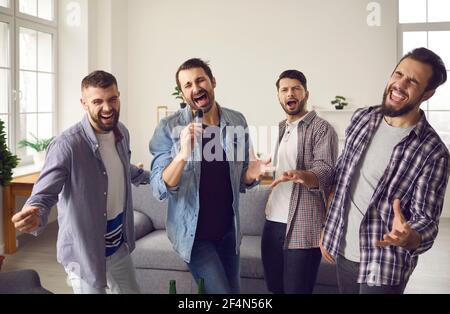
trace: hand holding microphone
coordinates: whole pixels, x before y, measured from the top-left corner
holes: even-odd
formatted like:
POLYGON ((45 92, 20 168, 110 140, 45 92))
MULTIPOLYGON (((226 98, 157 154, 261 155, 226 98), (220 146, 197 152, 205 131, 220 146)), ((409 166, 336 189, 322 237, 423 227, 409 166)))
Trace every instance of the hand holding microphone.
POLYGON ((196 139, 200 138, 200 144, 201 142, 201 137, 203 133, 202 121, 203 119, 203 110, 197 110, 194 114, 194 122, 190 124, 181 132, 180 137, 181 150, 180 152, 183 159, 187 161, 190 157, 194 158, 194 147, 196 139))

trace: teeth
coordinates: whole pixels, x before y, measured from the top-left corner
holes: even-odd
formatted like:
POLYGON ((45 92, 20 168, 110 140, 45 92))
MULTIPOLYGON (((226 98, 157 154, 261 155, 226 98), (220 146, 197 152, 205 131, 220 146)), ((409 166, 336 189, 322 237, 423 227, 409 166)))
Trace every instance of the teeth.
POLYGON ((391 95, 394 100, 401 101, 407 98, 406 97, 406 96, 401 93, 398 93, 400 92, 393 90, 395 91, 392 91, 391 95))

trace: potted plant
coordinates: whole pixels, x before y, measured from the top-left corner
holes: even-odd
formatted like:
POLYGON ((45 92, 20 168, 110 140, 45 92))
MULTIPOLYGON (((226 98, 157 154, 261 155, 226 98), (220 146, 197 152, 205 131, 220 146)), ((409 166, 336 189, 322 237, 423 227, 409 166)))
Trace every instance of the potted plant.
POLYGON ((345 108, 344 107, 348 105, 348 102, 346 102, 346 98, 343 96, 335 96, 335 99, 332 101, 331 102, 332 105, 335 105, 335 107, 337 110, 341 110, 345 108))
POLYGON ((0 154, 1 158, 0 159, 0 187, 3 187, 9 185, 12 179, 12 170, 17 166, 20 159, 15 155, 10 152, 7 146, 6 133, 4 129, 4 122, 0 119, 0 154))
POLYGON ((175 96, 175 99, 180 101, 180 107, 183 109, 187 106, 182 95, 182 93, 181 89, 177 86, 175 86, 174 93, 173 91, 172 96, 175 96))
POLYGON ((33 155, 35 165, 40 166, 44 165, 46 151, 51 142, 53 141, 54 137, 47 139, 41 139, 37 138, 34 134, 30 133, 34 140, 33 141, 23 140, 19 142, 19 147, 22 148, 28 147, 36 151, 33 155))

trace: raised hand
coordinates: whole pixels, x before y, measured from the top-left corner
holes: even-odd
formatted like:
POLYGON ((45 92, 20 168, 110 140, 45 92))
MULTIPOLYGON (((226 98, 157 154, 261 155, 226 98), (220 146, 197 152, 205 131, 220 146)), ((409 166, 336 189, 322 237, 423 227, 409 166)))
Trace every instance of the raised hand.
POLYGON ((199 123, 191 123, 185 128, 181 131, 180 138, 181 149, 180 153, 181 155, 184 160, 188 160, 190 156, 194 146, 194 142, 196 138, 196 137, 201 136, 203 132, 203 128, 201 124, 199 123))
POLYGON ((37 230, 41 223, 41 219, 39 215, 39 208, 32 206, 25 206, 22 210, 13 216, 12 221, 16 229, 22 232, 27 233, 31 233, 37 230))
POLYGON ((421 238, 420 234, 411 227, 406 220, 401 210, 401 203, 399 199, 396 199, 393 204, 394 218, 391 232, 389 234, 385 234, 382 241, 376 241, 375 245, 379 247, 395 246, 402 247, 408 249, 415 249, 419 246, 421 242, 421 238))
POLYGON ((272 184, 271 183, 271 188, 275 188, 278 185, 282 183, 291 181, 295 183, 301 184, 305 184, 305 177, 304 172, 296 170, 290 170, 292 171, 287 171, 282 174, 281 176, 274 180, 272 184))
POLYGON ((271 162, 271 158, 270 158, 266 160, 252 159, 250 160, 246 175, 246 183, 250 183, 256 180, 259 180, 267 171, 271 162))

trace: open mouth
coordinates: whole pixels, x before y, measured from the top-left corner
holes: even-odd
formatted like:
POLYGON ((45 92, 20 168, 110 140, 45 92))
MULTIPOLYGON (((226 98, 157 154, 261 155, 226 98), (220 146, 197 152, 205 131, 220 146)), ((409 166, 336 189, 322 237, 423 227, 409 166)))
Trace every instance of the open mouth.
POLYGON ((392 89, 389 94, 389 98, 392 102, 396 103, 400 103, 406 100, 407 100, 408 96, 404 93, 398 90, 396 90, 392 89))
POLYGON ((207 93, 205 92, 203 92, 197 96, 193 97, 193 99, 195 103, 198 107, 202 107, 206 106, 209 102, 209 98, 207 93))
POLYGON ((109 113, 111 114, 101 114, 100 117, 102 121, 102 122, 107 123, 112 123, 114 120, 115 114, 113 113, 109 113))
POLYGON ((296 100, 290 100, 286 103, 286 107, 290 110, 291 110, 295 109, 298 103, 298 101, 296 100))

